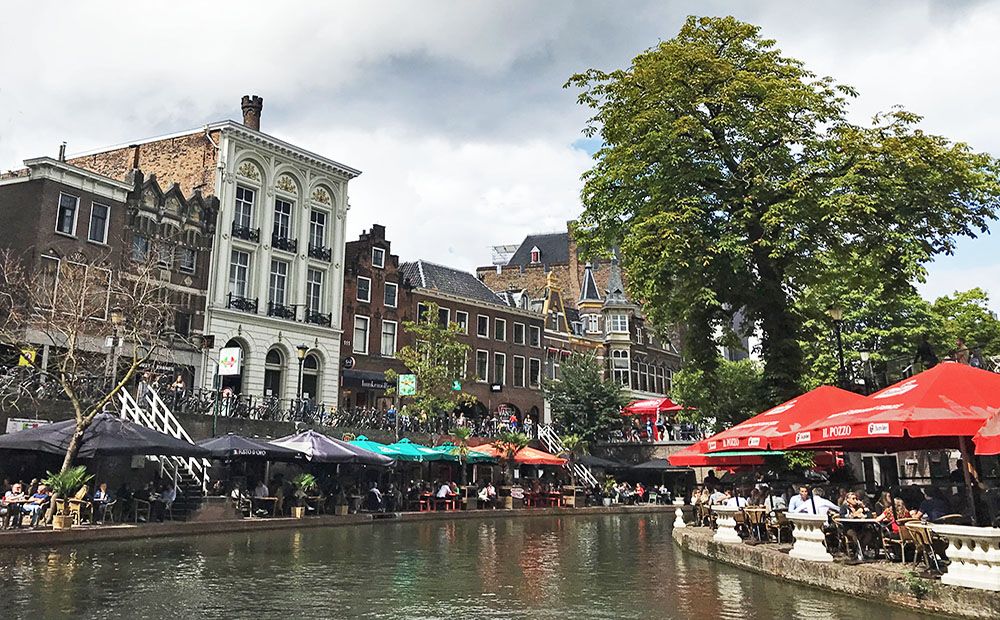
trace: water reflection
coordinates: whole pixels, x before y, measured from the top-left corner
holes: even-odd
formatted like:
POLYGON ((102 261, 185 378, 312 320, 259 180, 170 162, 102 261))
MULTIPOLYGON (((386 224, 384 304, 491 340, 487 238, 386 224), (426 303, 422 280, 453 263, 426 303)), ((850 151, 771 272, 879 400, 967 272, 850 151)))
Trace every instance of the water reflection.
POLYGON ((470 520, 232 534, 183 539, 92 544, 72 549, 8 551, 0 555, 0 617, 177 618, 292 616, 298 618, 605 618, 617 620, 647 618, 739 618, 748 620, 793 617, 827 620, 852 620, 860 615, 896 620, 914 615, 724 567, 677 551, 670 540, 671 519, 658 516, 611 516, 470 520))

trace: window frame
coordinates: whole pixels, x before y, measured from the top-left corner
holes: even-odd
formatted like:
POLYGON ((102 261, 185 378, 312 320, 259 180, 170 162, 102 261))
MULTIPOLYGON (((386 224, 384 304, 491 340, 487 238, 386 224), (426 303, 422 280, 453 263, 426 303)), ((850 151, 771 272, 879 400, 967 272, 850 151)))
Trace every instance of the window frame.
POLYGON ((512 383, 514 388, 522 388, 526 387, 526 379, 527 361, 525 357, 520 355, 514 355, 512 359, 512 383), (518 361, 519 359, 521 363, 520 374, 517 369, 518 361))
POLYGON ((529 358, 528 363, 528 387, 532 389, 537 389, 541 387, 542 371, 543 364, 541 358, 529 358), (537 370, 533 372, 531 368, 532 364, 536 365, 537 370))
POLYGON ((490 379, 490 354, 489 350, 477 349, 475 359, 476 363, 475 370, 476 383, 488 383, 490 379), (484 372, 480 375, 479 371, 479 364, 481 357, 481 353, 485 360, 484 372))
POLYGON ((398 284, 394 282, 388 282, 384 282, 383 301, 384 306, 390 308, 398 308, 398 284), (393 293, 392 302, 390 305, 388 298, 388 292, 391 286, 393 293))
POLYGON ((528 339, 529 346, 539 348, 542 346, 541 329, 539 326, 533 325, 528 325, 529 334, 528 339))
POLYGON ((506 385, 506 376, 507 372, 506 363, 506 353, 495 351, 493 353, 493 365, 492 384, 499 385, 506 385), (498 366, 502 369, 503 373, 498 382, 497 378, 497 370, 498 366), (499 360, 501 363, 497 364, 499 360))
POLYGON ((273 257, 271 260, 268 282, 268 302, 275 305, 285 306, 288 296, 290 263, 273 257), (280 279, 280 287, 281 299, 277 300, 274 296, 275 292, 279 292, 278 284, 280 279), (284 272, 282 273, 274 268, 279 265, 284 267, 284 272))
POLYGON ((437 318, 438 324, 442 326, 445 329, 447 329, 451 322, 451 309, 449 308, 439 306, 438 311, 439 313, 437 318), (442 320, 442 313, 444 313, 443 318, 443 323, 442 320))
POLYGON ((371 320, 370 317, 362 315, 355 315, 352 334, 352 352, 361 355, 368 355, 369 351, 370 327, 371 320), (363 321, 365 326, 364 328, 363 349, 358 349, 358 340, 357 336, 358 330, 358 322, 359 320, 363 321))
POLYGON ((397 350, 398 338, 398 325, 397 321, 383 319, 381 320, 380 343, 380 355, 384 358, 395 358, 395 354, 397 350), (385 352, 385 341, 386 333, 385 329, 387 325, 392 325, 392 345, 390 354, 385 352))
POLYGON ((477 314, 477 337, 482 338, 490 338, 490 317, 487 315, 477 314), (485 320, 485 332, 482 328, 484 318, 485 320))
POLYGON ((66 192, 60 192, 57 203, 57 208, 56 221, 54 231, 57 234, 77 238, 77 230, 79 221, 80 197, 66 192), (70 233, 60 229, 61 217, 63 209, 62 200, 64 196, 74 200, 72 229, 70 233))
POLYGON ((512 340, 513 344, 524 345, 526 341, 526 324, 521 322, 514 322, 513 325, 512 336, 512 340), (518 339, 518 327, 520 327, 521 335, 520 339, 518 339))
POLYGON ((237 183, 234 195, 234 200, 233 223, 239 226, 253 229, 256 201, 258 190, 243 184, 237 183), (241 213, 241 205, 247 205, 249 211, 246 224, 242 223, 238 218, 241 213), (241 191, 251 193, 251 200, 247 201, 239 196, 241 191))
POLYGON ((608 316, 610 320, 606 321, 606 326, 608 330, 608 333, 623 334, 629 334, 629 324, 628 315, 624 313, 613 313, 608 316), (623 324, 618 324, 620 320, 623 324))
POLYGON ((295 204, 293 200, 275 195, 273 209, 272 235, 277 238, 284 239, 293 239, 292 234, 294 230, 293 214, 295 209, 295 204), (284 235, 279 234, 279 213, 283 218, 287 216, 287 229, 284 235), (287 214, 283 211, 279 211, 279 203, 287 206, 287 214))
POLYGON ((372 279, 368 277, 362 276, 357 276, 356 291, 356 300, 360 302, 371 303, 371 295, 372 279), (360 284, 362 280, 367 281, 367 298, 360 298, 361 288, 360 284))
POLYGON ((323 288, 324 272, 320 269, 308 268, 306 276, 306 308, 307 312, 318 313, 322 313, 323 305, 323 288), (319 288, 315 298, 318 304, 315 308, 311 307, 312 298, 311 289, 314 286, 319 288), (311 274, 319 274, 319 279, 318 281, 311 278, 311 274))
POLYGON ((91 208, 91 216, 88 225, 87 242, 103 245, 107 245, 110 224, 111 210, 111 206, 100 202, 92 201, 91 208), (101 207, 105 209, 103 233, 103 238, 99 240, 92 237, 94 218, 94 212, 97 207, 101 207))
POLYGON ((373 268, 384 269, 385 265, 387 252, 384 248, 374 246, 372 247, 371 264, 373 268), (375 259, 376 253, 378 251, 381 255, 381 260, 377 263, 375 259))
POLYGON ((499 342, 506 342, 507 330, 507 323, 506 319, 495 317, 494 320, 494 339, 499 342), (502 332, 502 338, 500 335, 501 330, 499 328, 502 323, 503 327, 502 332))
POLYGON ((252 282, 251 271, 253 262, 251 253, 237 248, 232 248, 229 263, 230 268, 229 273, 229 291, 231 295, 242 298, 249 298, 252 287, 252 282), (245 270, 244 276, 245 280, 243 284, 244 290, 240 295, 235 291, 238 280, 234 279, 234 266, 245 270), (246 256, 246 265, 236 264, 236 254, 246 256))
POLYGON ((309 243, 311 247, 320 248, 326 248, 326 240, 329 215, 327 211, 320 209, 310 208, 309 229, 309 243), (314 232, 317 228, 322 228, 322 232, 319 245, 314 244, 315 237, 314 232), (323 216, 323 223, 321 227, 316 223, 314 218, 317 214, 323 216))
POLYGON ((456 310, 455 316, 456 314, 455 324, 459 326, 460 332, 467 335, 468 333, 469 313, 466 311, 456 310), (464 320, 459 317, 464 316, 464 320))
POLYGON ((177 258, 178 271, 188 274, 195 274, 197 270, 197 264, 198 252, 196 249, 184 246, 178 246, 178 260, 177 258), (192 260, 189 268, 185 265, 184 256, 189 252, 192 260))

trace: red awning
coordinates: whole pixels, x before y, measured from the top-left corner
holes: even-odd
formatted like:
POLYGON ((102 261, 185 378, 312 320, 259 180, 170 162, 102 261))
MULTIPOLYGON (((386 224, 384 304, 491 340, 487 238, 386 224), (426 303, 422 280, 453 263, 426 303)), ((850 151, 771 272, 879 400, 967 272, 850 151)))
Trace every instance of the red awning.
POLYGON ((708 457, 707 452, 708 440, 701 440, 667 457, 671 465, 676 466, 699 467, 713 467, 719 469, 742 466, 764 465, 764 458, 759 456, 742 456, 708 457))
POLYGON ((653 399, 635 401, 625 406, 622 410, 622 415, 634 415, 638 416, 655 415, 659 412, 664 411, 676 411, 681 409, 682 407, 673 402, 670 398, 657 398, 653 399))
POLYGON ((789 448, 827 446, 851 450, 878 450, 893 451, 957 445, 957 437, 971 437, 1000 410, 1000 375, 954 362, 944 362, 924 372, 899 382, 868 397, 866 405, 837 412, 796 432, 789 448))
POLYGON ((996 455, 1000 454, 1000 414, 992 416, 973 438, 975 445, 975 454, 980 455, 996 455))
POLYGON ((822 386, 772 408, 707 439, 707 451, 712 452, 739 450, 783 450, 794 442, 795 434, 804 427, 826 418, 833 413, 847 409, 866 406, 870 402, 866 397, 832 386, 822 386))
MULTIPOLYGON (((514 459, 517 463, 529 465, 564 465, 567 461, 564 459, 543 451, 535 449, 526 446, 517 452, 514 459)), ((505 455, 493 444, 486 444, 469 448, 473 450, 484 453, 501 460, 505 459, 505 455)))

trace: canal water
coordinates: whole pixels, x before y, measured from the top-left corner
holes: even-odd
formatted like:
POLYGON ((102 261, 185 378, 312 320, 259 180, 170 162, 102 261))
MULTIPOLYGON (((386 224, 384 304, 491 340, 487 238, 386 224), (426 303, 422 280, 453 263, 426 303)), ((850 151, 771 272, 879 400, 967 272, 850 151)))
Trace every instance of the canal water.
POLYGON ((413 618, 444 619, 467 618, 723 619, 894 620, 926 617, 721 566, 678 550, 670 541, 671 514, 649 514, 440 521, 244 533, 146 541, 102 543, 39 550, 0 550, 0 618, 166 618, 186 620, 205 618, 413 618))

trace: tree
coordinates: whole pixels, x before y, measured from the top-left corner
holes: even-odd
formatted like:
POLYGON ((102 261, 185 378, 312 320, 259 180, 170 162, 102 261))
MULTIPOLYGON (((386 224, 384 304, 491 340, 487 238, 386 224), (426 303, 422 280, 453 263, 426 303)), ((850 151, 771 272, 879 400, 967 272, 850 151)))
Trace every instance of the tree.
POLYGON ((673 375, 671 394, 672 399, 690 409, 677 413, 680 419, 694 422, 703 428, 717 432, 741 422, 766 409, 760 396, 761 390, 762 373, 758 362, 748 359, 732 362, 720 359, 715 373, 710 374, 693 366, 683 368, 673 375))
POLYGON ((458 457, 458 461, 460 473, 460 484, 464 486, 466 482, 466 465, 470 449, 469 440, 473 432, 467 427, 461 426, 456 428, 452 431, 455 441, 453 453, 458 457))
POLYGON ((543 388, 553 416, 564 432, 579 435, 585 442, 590 443, 607 439, 610 431, 621 425, 621 409, 627 402, 618 383, 604 377, 602 365, 598 362, 594 354, 574 353, 561 366, 561 380, 544 382, 543 388))
MULTIPOLYGON (((408 345, 398 350, 396 356, 416 377, 416 393, 412 398, 410 409, 421 419, 450 413, 459 405, 474 402, 475 397, 454 388, 454 381, 464 382, 467 378, 466 366, 470 347, 458 340, 461 330, 455 322, 445 325, 437 320, 439 305, 430 303, 422 316, 416 321, 403 322, 403 328, 414 337, 415 345, 408 345)), ((386 372, 387 381, 393 382, 398 375, 391 370, 386 372)), ((393 395, 394 389, 387 392, 393 395)))
MULTIPOLYGON (((44 383, 58 386, 57 394, 70 403, 76 424, 59 473, 68 471, 77 456, 81 438, 98 413, 104 410, 133 379, 141 367, 179 339, 172 331, 174 310, 156 265, 157 257, 150 255, 145 263, 126 262, 121 265, 110 265, 100 260, 74 256, 51 267, 38 270, 11 250, 0 251, 0 345, 22 352, 20 358, 44 383), (104 339, 113 333, 122 341, 121 368, 111 368, 111 356, 103 349, 104 339), (50 352, 45 368, 41 356, 29 353, 38 342, 50 345, 50 352)), ((21 397, 37 394, 21 392, 21 397)))
POLYGON ((577 460, 582 456, 587 453, 588 445, 582 436, 574 434, 562 435, 562 442, 564 449, 559 455, 569 461, 567 468, 571 478, 571 486, 576 487, 576 474, 574 466, 577 460))
POLYGON ((512 468, 517 453, 530 444, 531 439, 527 434, 515 431, 505 430, 499 434, 494 444, 502 456, 505 464, 504 470, 506 483, 509 485, 513 484, 512 468))
POLYGON ((655 324, 683 324, 686 360, 711 378, 720 360, 714 353, 719 334, 738 310, 762 333, 763 393, 771 404, 798 394, 803 373, 802 316, 797 302, 805 289, 851 267, 863 282, 885 281, 888 294, 923 276, 925 264, 938 254, 952 252, 957 236, 975 236, 995 216, 1000 198, 1000 167, 993 157, 918 129, 919 117, 898 108, 874 118, 869 126, 854 125, 847 120, 848 99, 857 95, 853 89, 807 71, 802 62, 782 55, 772 40, 761 37, 758 27, 731 18, 689 18, 676 36, 636 56, 629 68, 608 72, 592 69, 570 78, 567 85, 582 88, 579 101, 595 111, 585 133, 602 139, 593 168, 584 174, 583 212, 575 231, 585 250, 620 246, 630 289, 655 324))
POLYGON ((963 339, 969 348, 978 348, 984 357, 1000 355, 1000 322, 997 317, 989 308, 989 298, 987 293, 978 287, 964 292, 956 292, 951 295, 937 298, 932 305, 932 309, 939 322, 936 341, 943 352, 951 350, 959 338, 963 339))

